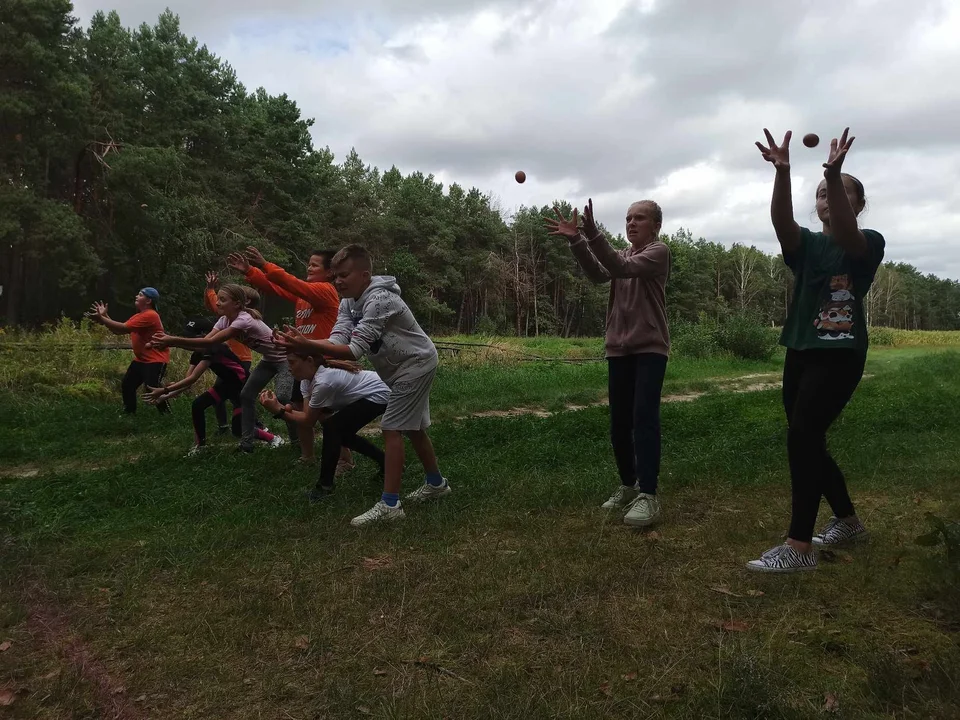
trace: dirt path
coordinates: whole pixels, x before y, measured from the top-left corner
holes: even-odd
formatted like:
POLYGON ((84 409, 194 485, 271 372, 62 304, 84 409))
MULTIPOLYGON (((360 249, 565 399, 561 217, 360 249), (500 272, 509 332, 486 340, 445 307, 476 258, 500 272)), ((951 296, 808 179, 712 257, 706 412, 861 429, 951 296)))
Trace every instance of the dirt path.
MULTIPOLYGON (((711 391, 695 391, 665 395, 660 401, 664 403, 685 402, 692 402, 712 392, 747 393, 775 389, 781 386, 780 373, 760 373, 728 378, 711 378, 706 381, 716 383, 711 391)), ((473 418, 533 416, 543 418, 548 418, 560 412, 578 411, 593 407, 606 406, 609 400, 605 398, 585 405, 568 404, 562 410, 551 411, 535 406, 513 408, 506 410, 495 410, 481 411, 454 418, 456 420, 464 420, 473 418)))
MULTIPOLYGON (((692 402, 708 394, 720 392, 740 394, 777 389, 781 386, 780 372, 771 372, 745 375, 729 378, 707 378, 705 382, 713 383, 713 387, 709 390, 670 394, 662 397, 662 403, 692 402)), ((456 422, 477 418, 505 418, 527 416, 542 418, 548 418, 558 413, 584 410, 593 407, 607 406, 608 402, 607 397, 593 403, 585 404, 567 404, 562 410, 550 411, 538 406, 524 406, 501 410, 478 411, 453 418, 456 422)), ((28 464, 0 470, 0 478, 16 478, 21 479, 35 477, 47 469, 35 464, 28 464)), ((57 463, 60 470, 77 470, 90 471, 103 469, 111 465, 87 462, 71 464, 57 463)), ((372 423, 363 429, 360 434, 367 436, 376 436, 380 432, 379 423, 372 423)), ((134 462, 140 458, 140 454, 115 458, 119 462, 134 462)), ((865 379, 873 376, 864 374, 865 379)))

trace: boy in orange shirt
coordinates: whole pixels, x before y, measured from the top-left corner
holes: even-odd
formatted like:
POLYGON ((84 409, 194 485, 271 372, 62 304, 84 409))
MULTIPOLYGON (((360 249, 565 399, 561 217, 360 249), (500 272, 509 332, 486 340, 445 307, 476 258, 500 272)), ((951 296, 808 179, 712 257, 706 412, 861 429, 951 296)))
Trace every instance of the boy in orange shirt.
MULTIPOLYGON (((107 305, 101 301, 93 304, 89 315, 93 321, 102 325, 115 335, 129 334, 135 358, 128 368, 122 382, 122 395, 126 414, 132 414, 136 412, 137 389, 142 385, 153 387, 161 386, 169 359, 169 349, 160 350, 148 346, 154 334, 163 331, 162 321, 156 309, 159 298, 159 292, 151 287, 145 287, 135 297, 135 307, 137 312, 125 322, 114 321, 107 314, 107 305)), ((170 412, 169 406, 165 401, 156 405, 161 414, 170 412)))
MULTIPOLYGON (((297 278, 276 264, 267 262, 256 247, 249 246, 245 253, 232 253, 227 261, 230 267, 244 274, 249 283, 260 291, 281 297, 295 304, 295 327, 308 339, 325 340, 329 337, 337 320, 340 302, 339 294, 333 284, 333 276, 330 267, 335 251, 327 250, 316 250, 311 253, 306 267, 306 281, 297 278)), ((312 427, 298 428, 299 439, 303 460, 312 460, 314 456, 314 435, 312 427)), ((290 396, 293 406, 301 409, 303 400, 298 383, 294 383, 290 396)), ((353 468, 352 454, 344 447, 341 457, 340 471, 353 468)))

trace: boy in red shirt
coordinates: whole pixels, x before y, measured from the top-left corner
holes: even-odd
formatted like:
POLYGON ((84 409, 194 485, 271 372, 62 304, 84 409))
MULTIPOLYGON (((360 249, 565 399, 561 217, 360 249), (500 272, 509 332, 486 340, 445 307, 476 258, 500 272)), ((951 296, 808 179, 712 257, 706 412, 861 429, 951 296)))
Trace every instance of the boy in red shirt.
MULTIPOLYGON (((326 250, 316 250, 311 253, 306 267, 306 281, 299 279, 275 264, 266 261, 257 248, 250 246, 245 253, 232 253, 228 260, 230 267, 244 274, 248 282, 260 291, 286 299, 295 304, 295 327, 308 339, 325 340, 329 337, 337 320, 340 302, 339 294, 333 284, 333 275, 329 267, 336 251, 326 250)), ((313 428, 298 428, 299 439, 303 460, 314 459, 314 441, 313 428)), ((298 383, 294 383, 291 394, 291 404, 298 408, 302 407, 303 400, 298 383)), ((352 454, 345 447, 341 456, 341 471, 353 467, 352 454)))
MULTIPOLYGON (((114 321, 107 314, 107 305, 102 302, 94 303, 91 309, 90 316, 93 321, 102 325, 115 335, 129 334, 135 358, 128 368, 122 382, 122 395, 126 414, 132 414, 136 412, 137 389, 142 385, 153 387, 161 386, 169 359, 169 349, 160 350, 147 346, 154 334, 163 331, 163 325, 156 309, 159 298, 159 292, 151 287, 145 287, 136 295, 134 308, 138 311, 125 322, 114 321)), ((156 405, 161 414, 170 412, 169 406, 165 401, 156 405)))

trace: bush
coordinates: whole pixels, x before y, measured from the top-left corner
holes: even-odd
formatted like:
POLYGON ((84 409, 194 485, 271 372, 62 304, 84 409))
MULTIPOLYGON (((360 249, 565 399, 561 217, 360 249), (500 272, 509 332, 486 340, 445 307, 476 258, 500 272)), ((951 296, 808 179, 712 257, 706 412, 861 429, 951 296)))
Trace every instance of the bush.
POLYGON ((706 322, 692 323, 682 321, 673 324, 671 328, 671 352, 681 357, 696 359, 710 358, 716 355, 719 350, 715 335, 716 327, 706 322))
POLYGON ((778 333, 776 329, 765 326, 746 314, 734 314, 723 320, 716 330, 715 338, 718 346, 723 350, 727 351, 740 358, 758 360, 769 360, 775 352, 778 342, 778 333))

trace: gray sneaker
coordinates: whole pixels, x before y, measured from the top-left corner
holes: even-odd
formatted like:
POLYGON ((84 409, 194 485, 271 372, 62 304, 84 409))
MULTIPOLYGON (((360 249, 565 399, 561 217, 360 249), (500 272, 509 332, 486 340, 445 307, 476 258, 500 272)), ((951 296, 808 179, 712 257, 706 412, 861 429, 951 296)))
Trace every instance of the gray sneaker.
POLYGON ((608 510, 625 508, 635 499, 639 491, 636 483, 632 486, 628 486, 621 484, 610 498, 600 506, 608 510))
POLYGON ((869 540, 869 534, 859 519, 855 516, 843 519, 832 516, 823 530, 812 538, 812 544, 821 547, 829 548, 859 543, 869 540))
POLYGON ((644 493, 639 493, 630 505, 624 517, 624 523, 632 527, 646 527, 655 523, 659 517, 662 508, 656 495, 644 493))
POLYGON ((817 570, 817 558, 815 552, 802 553, 785 543, 765 552, 758 560, 749 561, 746 565, 747 569, 755 572, 776 573, 790 573, 817 570))

